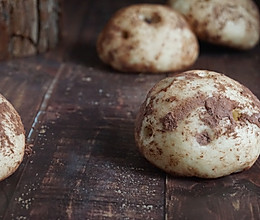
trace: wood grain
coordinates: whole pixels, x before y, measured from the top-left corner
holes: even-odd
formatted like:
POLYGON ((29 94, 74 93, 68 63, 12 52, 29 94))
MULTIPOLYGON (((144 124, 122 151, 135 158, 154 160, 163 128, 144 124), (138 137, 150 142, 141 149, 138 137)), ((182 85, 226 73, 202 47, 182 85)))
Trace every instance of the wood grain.
POLYGON ((118 74, 104 73, 97 73, 93 69, 70 66, 66 66, 42 120, 41 126, 37 130, 37 135, 33 148, 35 152, 31 157, 21 179, 19 186, 22 190, 15 191, 14 200, 5 217, 8 219, 14 213, 18 213, 22 216, 29 216, 33 219, 37 219, 43 216, 48 219, 65 218, 79 219, 85 216, 93 219, 117 216, 142 219, 155 217, 159 219, 163 217, 164 193, 164 174, 150 166, 140 155, 135 145, 133 135, 135 113, 130 106, 123 102, 127 101, 126 97, 132 95, 128 91, 133 89, 128 83, 132 75, 120 77, 118 88, 106 86, 119 78, 118 74), (110 80, 103 83, 104 74, 110 74, 110 80), (64 212, 52 212, 52 206, 60 208, 64 212), (110 109, 106 107, 110 105, 110 109))
POLYGON ((44 52, 57 46, 60 36, 60 17, 61 9, 59 0, 34 0, 18 1, 0 0, 0 7, 0 60, 9 58, 29 56, 44 52))
MULTIPOLYGON (((13 219, 222 219, 260 219, 260 160, 248 171, 213 180, 206 180, 194 178, 181 178, 167 175, 146 161, 138 151, 134 139, 134 126, 136 114, 148 91, 156 82, 174 73, 169 73, 157 75, 145 74, 120 73, 103 64, 98 58, 95 47, 96 37, 110 16, 119 8, 139 1, 83 1, 64 1, 63 41, 61 47, 43 55, 0 63, 0 92, 11 101, 20 114, 26 129, 27 141, 32 147, 32 153, 26 157, 16 173, 0 183, 0 219, 6 220, 13 219)), ((191 68, 214 70, 225 74, 239 81, 252 90, 256 96, 260 99, 260 45, 250 51, 240 52, 201 43, 200 57, 191 68)), ((165 3, 154 0, 145 2, 156 3, 165 3)))
MULTIPOLYGON (((52 62, 37 58, 30 58, 23 60, 11 61, 0 64, 0 93, 6 97, 14 106, 20 115, 22 119, 26 132, 27 138, 32 128, 32 126, 37 116, 37 112, 44 96, 60 64, 55 62, 52 62)), ((12 201, 14 192, 19 184, 21 176, 27 164, 28 160, 27 156, 25 156, 24 161, 16 172, 10 177, 0 183, 0 219, 2 218, 11 200, 12 201)), ((27 144, 33 143, 33 140, 27 139, 27 144)))

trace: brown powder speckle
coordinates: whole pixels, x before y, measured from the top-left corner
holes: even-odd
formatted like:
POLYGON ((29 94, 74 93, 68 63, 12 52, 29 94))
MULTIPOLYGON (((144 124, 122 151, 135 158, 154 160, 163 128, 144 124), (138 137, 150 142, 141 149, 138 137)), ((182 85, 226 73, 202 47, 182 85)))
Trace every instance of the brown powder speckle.
MULTIPOLYGON (((226 97, 222 97, 218 95, 214 94, 213 93, 213 97, 207 98, 205 101, 205 108, 207 112, 201 119, 205 124, 212 128, 219 126, 219 122, 224 118, 228 118, 231 122, 226 128, 225 136, 226 135, 228 136, 233 133, 234 129, 237 124, 233 117, 233 110, 238 107, 238 102, 237 102, 226 97)), ((215 135, 218 136, 220 131, 221 130, 215 130, 215 135)))
POLYGON ((203 131, 203 132, 196 135, 196 139, 199 144, 203 146, 209 144, 211 140, 209 134, 205 131, 203 131))
POLYGON ((29 156, 31 156, 33 153, 33 148, 32 150, 33 144, 26 144, 25 147, 25 154, 29 156))
POLYGON ((156 146, 156 150, 159 155, 162 155, 163 154, 163 150, 161 148, 157 147, 156 146))
MULTIPOLYGON (((0 118, 2 122, 6 117, 6 113, 7 114, 10 116, 10 120, 11 120, 14 126, 14 130, 16 134, 16 135, 23 134, 24 134, 24 128, 21 121, 20 117, 13 108, 12 109, 9 103, 9 106, 7 102, 2 102, 0 105, 0 118)), ((1 130, 3 129, 1 128, 0 128, 1 130)))
POLYGON ((171 131, 177 128, 177 121, 175 117, 172 112, 167 113, 163 118, 162 117, 160 121, 161 121, 163 128, 164 131, 171 131))
POLYGON ((151 96, 150 102, 148 104, 145 108, 144 115, 145 116, 149 115, 153 113, 153 102, 155 98, 154 96, 151 96))
POLYGON ((246 120, 253 124, 258 125, 256 126, 260 127, 260 113, 255 113, 250 116, 246 114, 242 114, 240 119, 245 121, 246 120))
MULTIPOLYGON (((163 129, 166 131, 171 131, 177 128, 177 123, 187 117, 191 112, 192 111, 198 107, 203 105, 205 98, 205 96, 199 93, 196 96, 182 100, 183 101, 180 101, 179 105, 175 107, 175 109, 171 112, 168 113, 162 118, 160 120, 163 125, 163 129)), ((167 102, 172 100, 166 100, 167 102)), ((171 98, 174 99, 174 97, 171 98)))
POLYGON ((232 120, 233 120, 232 114, 232 110, 238 105, 236 101, 231 100, 225 97, 215 96, 214 96, 207 99, 206 99, 205 103, 205 107, 208 113, 216 119, 221 119, 225 117, 229 117, 231 121, 232 120))
MULTIPOLYGON (((5 125, 3 124, 8 124, 12 126, 12 129, 16 136, 17 135, 24 134, 24 128, 21 121, 20 117, 18 114, 12 107, 8 102, 4 101, 0 104, 0 150, 4 156, 10 157, 14 153, 13 149, 14 147, 14 143, 10 140, 10 136, 8 136, 5 132, 5 125)), ((3 95, 0 98, 4 99, 3 95)))
POLYGON ((169 102, 178 101, 177 97, 176 96, 172 96, 165 99, 167 100, 164 101, 169 102))

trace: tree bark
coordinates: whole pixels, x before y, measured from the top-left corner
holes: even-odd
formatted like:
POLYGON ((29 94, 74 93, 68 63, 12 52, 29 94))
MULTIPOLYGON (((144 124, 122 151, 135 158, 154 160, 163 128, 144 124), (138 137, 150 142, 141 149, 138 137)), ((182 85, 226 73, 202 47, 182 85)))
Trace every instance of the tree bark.
POLYGON ((60 33, 60 12, 61 4, 60 0, 0 0, 0 60, 9 58, 29 56, 44 52, 55 47, 59 41, 60 33))

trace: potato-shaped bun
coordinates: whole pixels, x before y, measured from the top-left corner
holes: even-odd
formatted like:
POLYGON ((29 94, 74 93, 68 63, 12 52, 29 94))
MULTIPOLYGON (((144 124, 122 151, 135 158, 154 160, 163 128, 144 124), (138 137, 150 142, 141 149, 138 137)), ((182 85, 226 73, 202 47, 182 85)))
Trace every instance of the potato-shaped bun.
POLYGON ((260 34, 260 25, 258 8, 252 0, 178 0, 169 0, 169 5, 184 15, 197 35, 199 39, 218 44, 238 49, 249 49, 253 47, 258 43, 260 34))
POLYGON ((172 77, 166 78, 161 81, 152 88, 148 94, 146 99, 141 108, 137 118, 135 134, 136 142, 142 154, 153 164, 169 173, 184 176, 193 176, 205 178, 215 178, 223 176, 250 168, 258 158, 260 151, 260 102, 248 89, 236 81, 222 74, 210 71, 202 70, 195 70, 182 73, 172 77))
POLYGON ((25 145, 25 134, 23 125, 21 121, 20 117, 12 105, 0 94, 0 181, 6 178, 16 171, 22 161, 24 155, 25 145))
POLYGON ((150 4, 139 4, 127 7, 120 10, 112 17, 100 34, 97 41, 97 51, 102 61, 110 65, 115 69, 125 72, 148 72, 155 73, 179 70, 192 65, 197 58, 199 52, 197 39, 187 23, 183 16, 166 6, 150 4))

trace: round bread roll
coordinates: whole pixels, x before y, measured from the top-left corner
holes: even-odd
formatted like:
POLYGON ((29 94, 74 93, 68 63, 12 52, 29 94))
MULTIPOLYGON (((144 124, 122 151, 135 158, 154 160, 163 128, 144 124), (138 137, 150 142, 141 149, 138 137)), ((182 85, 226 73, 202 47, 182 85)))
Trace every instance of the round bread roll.
POLYGON ((236 81, 222 74, 204 70, 194 70, 185 72, 175 76, 164 79, 152 88, 148 94, 146 99, 141 108, 137 118, 135 134, 136 142, 142 154, 152 163, 158 167, 171 174, 183 176, 194 176, 204 178, 215 178, 248 169, 252 166, 259 156, 260 150, 260 102, 251 91, 236 81))
POLYGON ((25 147, 25 134, 23 125, 21 121, 20 117, 12 105, 0 94, 0 181, 6 178, 14 173, 19 166, 22 161, 24 155, 25 147))
POLYGON ((252 0, 210 0, 212 1, 204 0, 169 0, 169 5, 176 10, 182 13, 187 19, 199 39, 213 43, 238 49, 249 49, 253 47, 258 43, 260 34, 260 24, 258 8, 252 0))
POLYGON ((146 72, 155 73, 180 70, 192 65, 197 58, 199 52, 197 38, 191 30, 184 17, 170 8, 165 6, 149 4, 140 4, 127 7, 120 10, 112 17, 100 34, 97 41, 97 49, 100 59, 105 63, 120 71, 127 72, 146 72))

